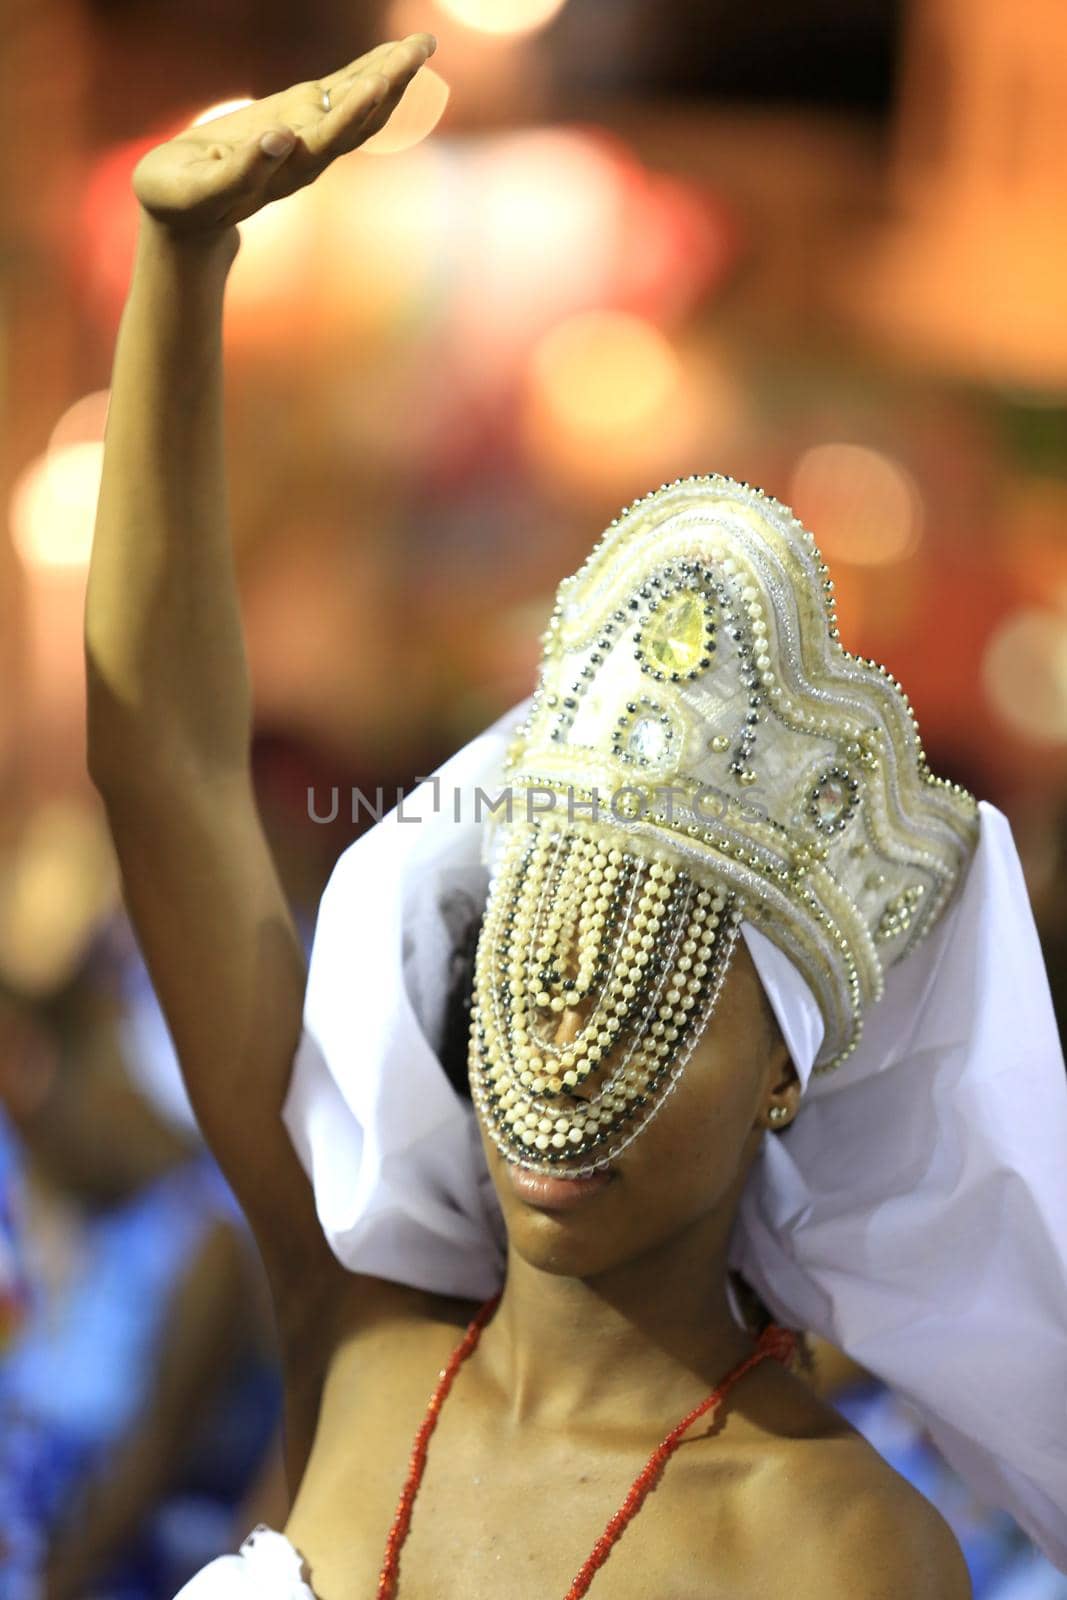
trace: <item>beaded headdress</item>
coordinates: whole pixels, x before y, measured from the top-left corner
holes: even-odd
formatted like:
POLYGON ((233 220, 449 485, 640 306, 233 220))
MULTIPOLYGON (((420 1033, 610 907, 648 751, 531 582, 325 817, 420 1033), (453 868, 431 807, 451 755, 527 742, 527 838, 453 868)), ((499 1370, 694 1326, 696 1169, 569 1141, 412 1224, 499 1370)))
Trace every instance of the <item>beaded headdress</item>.
POLYGON ((743 919, 754 924, 788 956, 810 984, 826 1028, 814 1072, 829 1072, 856 1049, 865 1010, 882 995, 885 971, 916 947, 947 907, 977 844, 980 822, 973 797, 929 771, 906 695, 884 667, 846 652, 838 638, 831 580, 811 535, 785 507, 756 488, 713 475, 677 481, 638 500, 614 520, 579 571, 559 588, 530 712, 508 751, 494 880, 478 951, 471 1033, 471 1076, 475 1100, 499 1149, 509 1158, 556 1173, 586 1172, 612 1159, 639 1132, 675 1082, 714 1008, 743 919))
POLYGON ((698 963, 710 993, 738 927, 804 1088, 798 1115, 761 1137, 737 1210, 727 1257, 780 1321, 818 1333, 903 1394, 978 1497, 1006 1508, 1067 1572, 1067 1448, 1058 1397, 1067 1393, 1067 1167, 1067 1086, 1051 998, 1022 868, 1006 817, 929 776, 903 695, 882 670, 839 649, 825 571, 809 536, 774 500, 718 477, 666 487, 630 508, 559 595, 536 693, 476 736, 343 854, 319 907, 301 1038, 283 1111, 332 1250, 347 1269, 478 1301, 499 1290, 506 1268, 506 1228, 481 1136, 487 1131, 507 1159, 566 1174, 602 1163, 662 1102, 672 1067, 647 1094, 615 1070, 641 1032, 683 1056, 690 1017, 705 1004, 682 1005, 698 963), (457 948, 483 905, 470 1070, 479 1119, 443 1070, 442 1049, 457 948), (656 780, 707 785, 701 804, 676 795, 673 818, 612 816, 609 790, 625 778, 649 791, 656 780), (640 974, 669 956, 659 1002, 620 985, 609 1011, 627 1025, 591 1027, 621 934, 629 967, 640 974), (602 1053, 583 1081, 517 1079, 542 1038, 579 1058, 576 1025, 602 1053), (604 788, 602 815, 568 817, 558 784, 604 788), (485 800, 499 798, 506 767, 514 793, 488 840, 485 800), (526 820, 520 789, 558 807, 526 820), (539 850, 545 899, 526 888, 539 850), (724 945, 707 960, 699 932, 710 928, 724 945), (700 618, 678 604, 690 589, 701 595, 700 618), (644 698, 660 708, 638 727, 644 698))

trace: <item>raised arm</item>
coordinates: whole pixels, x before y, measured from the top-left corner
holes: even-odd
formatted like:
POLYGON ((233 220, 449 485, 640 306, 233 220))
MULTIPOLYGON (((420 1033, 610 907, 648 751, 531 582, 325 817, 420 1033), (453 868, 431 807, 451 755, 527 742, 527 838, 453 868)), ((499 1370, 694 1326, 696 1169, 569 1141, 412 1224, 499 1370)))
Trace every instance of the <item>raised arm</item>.
POLYGON ((333 160, 379 129, 434 45, 430 35, 384 46, 317 83, 302 84, 186 133, 148 153, 133 176, 142 214, 135 269, 116 349, 86 613, 90 771, 106 805, 130 912, 171 1030, 196 1114, 256 1232, 284 1320, 287 1303, 312 1307, 314 1283, 337 1271, 318 1226, 310 1190, 279 1118, 301 1025, 305 972, 303 953, 257 814, 250 773, 251 704, 228 528, 223 442, 221 324, 226 275, 240 245, 236 222, 311 181, 333 160))

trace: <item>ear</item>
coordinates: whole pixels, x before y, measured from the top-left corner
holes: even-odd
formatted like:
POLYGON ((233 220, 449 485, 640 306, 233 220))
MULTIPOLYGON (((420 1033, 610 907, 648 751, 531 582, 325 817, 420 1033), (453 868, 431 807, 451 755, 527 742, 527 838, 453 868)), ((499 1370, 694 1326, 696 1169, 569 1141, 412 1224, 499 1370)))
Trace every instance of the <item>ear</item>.
POLYGON ((796 1070, 784 1041, 779 1033, 775 1041, 768 1069, 768 1086, 759 1121, 760 1125, 773 1131, 780 1131, 789 1126, 798 1112, 801 1095, 801 1085, 796 1070))

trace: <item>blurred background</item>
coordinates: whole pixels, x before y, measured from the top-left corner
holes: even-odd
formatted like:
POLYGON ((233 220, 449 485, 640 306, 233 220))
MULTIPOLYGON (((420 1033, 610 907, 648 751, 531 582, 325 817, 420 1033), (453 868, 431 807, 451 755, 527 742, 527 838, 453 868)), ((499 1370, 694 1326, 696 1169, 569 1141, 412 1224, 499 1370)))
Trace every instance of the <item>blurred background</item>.
MULTIPOLYGON (((244 224, 226 319, 231 506, 257 701, 256 769, 265 821, 307 936, 330 865, 366 819, 309 820, 308 791, 404 789, 530 688, 552 593, 623 504, 674 476, 720 470, 765 487, 813 526, 836 581, 843 643, 886 662, 911 693, 932 766, 1001 806, 1015 826, 1060 1008, 1067 912, 1067 11, 1056 0, 446 0, 183 0, 6 0, 0 67, 6 126, 0 159, 0 1015, 0 1596, 169 1597, 192 1569, 286 1507, 277 1461, 278 1386, 263 1289, 240 1215, 195 1134, 157 1008, 121 914, 107 834, 84 769, 80 614, 99 475, 111 356, 137 227, 129 175, 145 148, 231 104, 334 69, 380 40, 426 27, 441 45, 383 133, 304 192, 244 224)), ((824 1350, 820 1380, 886 1455, 941 1506, 964 1544, 978 1600, 1063 1600, 1067 1585, 1003 1517, 971 1502, 901 1405, 824 1350)))

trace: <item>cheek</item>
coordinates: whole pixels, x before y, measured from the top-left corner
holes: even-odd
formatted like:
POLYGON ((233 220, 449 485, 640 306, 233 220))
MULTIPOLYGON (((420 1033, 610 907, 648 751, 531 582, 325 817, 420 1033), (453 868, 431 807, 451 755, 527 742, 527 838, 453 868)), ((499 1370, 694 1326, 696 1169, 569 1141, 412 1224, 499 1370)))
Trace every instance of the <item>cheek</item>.
POLYGON ((712 1204, 731 1187, 761 1134, 754 1127, 757 1098, 746 1063, 738 1063, 734 1071, 713 1070, 705 1060, 693 1061, 684 1073, 675 1090, 629 1153, 647 1181, 648 1193, 662 1195, 666 1204, 672 1195, 688 1203, 712 1204))
POLYGON ((511 1246, 530 1265, 557 1275, 592 1277, 657 1248, 719 1210, 729 1219, 746 1171, 752 1120, 748 1097, 739 1091, 712 1093, 708 1082, 695 1084, 687 1094, 684 1074, 673 1095, 617 1162, 618 1179, 581 1209, 562 1216, 547 1215, 524 1204, 509 1187, 504 1160, 483 1126, 479 1125, 488 1165, 501 1205, 511 1246))

